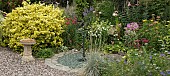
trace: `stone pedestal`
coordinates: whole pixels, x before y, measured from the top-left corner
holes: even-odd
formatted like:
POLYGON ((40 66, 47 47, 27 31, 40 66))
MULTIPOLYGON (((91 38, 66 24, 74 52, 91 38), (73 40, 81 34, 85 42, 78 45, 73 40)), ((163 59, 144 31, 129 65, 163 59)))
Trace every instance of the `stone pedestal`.
POLYGON ((31 45, 24 45, 24 50, 23 54, 22 61, 31 61, 35 60, 32 55, 32 52, 31 45))
POLYGON ((22 61, 31 61, 35 60, 32 55, 32 52, 31 45, 36 43, 34 39, 23 39, 20 41, 24 46, 24 50, 23 54, 22 61))

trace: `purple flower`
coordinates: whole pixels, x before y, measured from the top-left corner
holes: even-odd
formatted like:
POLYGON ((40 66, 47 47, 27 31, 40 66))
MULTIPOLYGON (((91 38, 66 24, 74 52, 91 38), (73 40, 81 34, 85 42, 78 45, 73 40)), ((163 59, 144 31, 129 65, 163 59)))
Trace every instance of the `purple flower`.
POLYGON ((127 59, 126 60, 125 58, 124 63, 127 64, 127 59))
POLYGON ((168 70, 166 71, 169 76, 170 74, 170 70, 168 70))
POLYGON ((161 57, 164 57, 166 55, 164 54, 160 54, 161 57))
POLYGON ((169 50, 167 54, 169 54, 170 56, 170 52, 169 50))
POLYGON ((91 6, 90 5, 90 10, 88 11, 93 11, 95 9, 91 6))
POLYGON ((127 23, 127 28, 131 28, 132 27, 130 22, 128 25, 127 23))
POLYGON ((85 12, 83 12, 83 16, 87 16, 87 13, 85 12))
POLYGON ((152 56, 148 57, 151 59, 152 59, 152 56))
POLYGON ((163 76, 165 76, 167 75, 163 72, 161 72, 159 73, 163 76))
POLYGON ((89 13, 89 11, 87 8, 85 9, 84 10, 85 13, 89 13))
POLYGON ((152 73, 150 71, 149 76, 152 76, 152 73))

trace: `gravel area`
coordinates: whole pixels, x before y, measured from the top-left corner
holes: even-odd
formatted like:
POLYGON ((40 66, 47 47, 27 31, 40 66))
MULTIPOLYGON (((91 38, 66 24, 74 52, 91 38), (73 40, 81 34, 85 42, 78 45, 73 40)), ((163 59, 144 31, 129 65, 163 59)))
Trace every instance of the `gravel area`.
POLYGON ((22 63, 20 54, 15 53, 10 50, 11 49, 5 48, 0 47, 0 76, 78 76, 74 73, 69 73, 65 71, 55 69, 50 67, 44 63, 44 60, 35 59, 37 60, 30 62, 23 62, 22 63))

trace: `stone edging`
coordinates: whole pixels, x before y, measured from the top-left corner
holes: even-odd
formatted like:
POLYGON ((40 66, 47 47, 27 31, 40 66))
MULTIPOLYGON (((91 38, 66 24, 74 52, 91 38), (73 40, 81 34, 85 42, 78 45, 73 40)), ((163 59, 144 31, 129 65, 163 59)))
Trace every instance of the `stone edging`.
POLYGON ((59 57, 61 57, 66 54, 73 53, 78 53, 73 51, 67 51, 69 52, 64 52, 57 54, 56 54, 51 58, 49 58, 45 59, 45 64, 46 64, 52 68, 55 68, 56 69, 65 71, 70 72, 74 72, 75 74, 75 72, 79 74, 83 72, 83 67, 81 68, 77 68, 73 69, 68 67, 69 66, 65 66, 63 65, 58 63, 57 61, 59 57))

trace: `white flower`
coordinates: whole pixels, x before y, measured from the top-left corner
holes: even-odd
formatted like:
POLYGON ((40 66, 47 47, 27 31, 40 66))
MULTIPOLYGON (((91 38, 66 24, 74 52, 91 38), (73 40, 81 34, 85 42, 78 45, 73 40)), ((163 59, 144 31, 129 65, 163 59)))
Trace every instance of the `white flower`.
POLYGON ((99 12, 99 14, 102 14, 102 12, 99 12))
POLYGON ((114 13, 113 12, 112 16, 118 16, 118 14, 114 13))
POLYGON ((116 11, 111 15, 114 16, 118 16, 118 11, 116 11))
POLYGON ((93 13, 96 13, 96 11, 93 11, 93 13))

